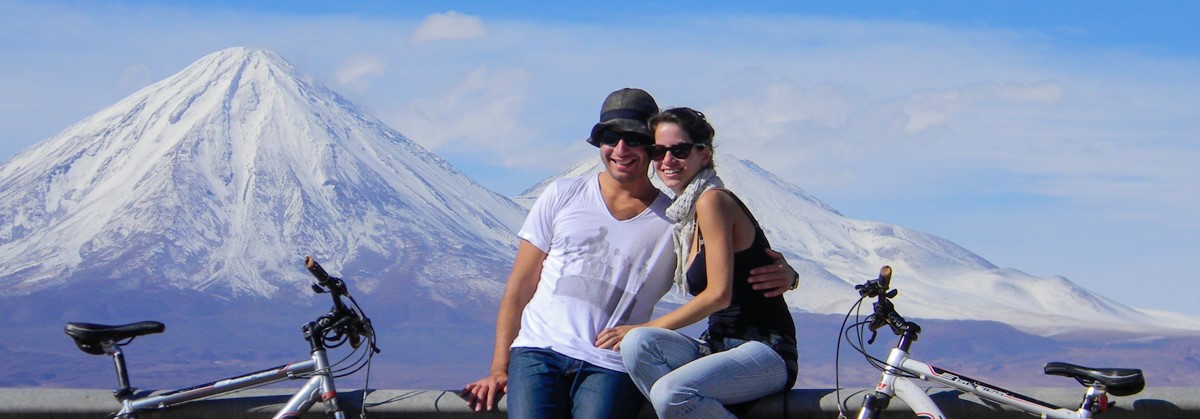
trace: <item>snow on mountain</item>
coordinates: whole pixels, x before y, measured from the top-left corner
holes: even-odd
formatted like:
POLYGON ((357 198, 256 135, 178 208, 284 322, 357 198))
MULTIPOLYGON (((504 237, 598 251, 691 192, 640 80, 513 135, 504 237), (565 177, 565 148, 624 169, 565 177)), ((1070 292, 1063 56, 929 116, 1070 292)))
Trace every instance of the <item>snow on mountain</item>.
POLYGON ((128 290, 152 282, 224 296, 274 297, 284 290, 302 290, 296 264, 307 254, 314 254, 329 270, 364 277, 354 286, 368 289, 405 278, 407 290, 451 306, 465 302, 495 300, 515 248, 514 234, 526 210, 464 176, 447 163, 326 88, 306 78, 273 51, 233 47, 204 57, 175 75, 143 89, 34 146, 0 167, 0 295, 23 295, 84 280, 100 280, 128 290))
MULTIPOLYGON (((1095 294, 1062 277, 1039 278, 1014 269, 998 267, 979 256, 943 238, 881 222, 850 219, 793 184, 779 178, 751 162, 729 155, 718 155, 716 169, 728 188, 738 193, 763 226, 774 248, 784 254, 801 276, 801 289, 784 295, 791 307, 802 311, 825 314, 844 314, 858 297, 853 286, 877 276, 879 268, 887 264, 895 269, 892 285, 901 295, 895 300, 898 310, 907 317, 918 318, 1000 321, 1032 334, 1048 335, 1079 330, 1133 331, 1172 334, 1193 334, 1200 329, 1200 318, 1132 308, 1111 299, 1095 294)), ((602 165, 598 158, 585 160, 563 173, 540 183, 513 199, 527 207, 552 179, 601 172, 602 165)), ((677 292, 668 293, 668 302, 678 302, 677 292)), ((666 190, 652 174, 652 178, 661 190, 666 190)), ((869 314, 869 303, 862 314, 869 314)))

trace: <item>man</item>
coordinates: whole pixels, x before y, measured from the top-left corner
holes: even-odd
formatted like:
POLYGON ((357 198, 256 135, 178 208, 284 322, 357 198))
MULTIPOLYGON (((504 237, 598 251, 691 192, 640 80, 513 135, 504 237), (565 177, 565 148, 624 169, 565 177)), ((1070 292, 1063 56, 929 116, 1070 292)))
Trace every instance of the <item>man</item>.
MULTIPOLYGON (((500 304, 490 375, 466 386, 462 394, 474 410, 491 410, 507 391, 508 415, 514 418, 623 418, 637 416, 644 399, 625 372, 619 352, 595 347, 596 334, 613 326, 649 321, 655 303, 671 286, 676 263, 671 238, 672 223, 664 214, 671 201, 651 184, 648 173, 650 159, 646 147, 655 144, 645 122, 659 111, 655 100, 643 90, 626 88, 611 93, 603 104, 599 122, 593 128, 587 142, 599 148, 605 169, 600 174, 559 180, 548 186, 531 209, 519 235, 522 240, 500 304)), ((776 252, 773 256, 780 262, 760 269, 750 280, 757 288, 775 296, 790 288, 797 277, 776 252)))

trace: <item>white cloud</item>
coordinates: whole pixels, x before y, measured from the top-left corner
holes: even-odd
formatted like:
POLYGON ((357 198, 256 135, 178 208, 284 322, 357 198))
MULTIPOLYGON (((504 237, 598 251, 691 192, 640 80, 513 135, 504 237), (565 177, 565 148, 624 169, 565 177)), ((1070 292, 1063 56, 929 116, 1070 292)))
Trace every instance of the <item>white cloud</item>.
POLYGON ((962 97, 959 91, 953 90, 934 92, 924 92, 912 95, 901 107, 908 120, 903 129, 905 133, 911 134, 920 132, 932 126, 945 124, 957 112, 963 107, 962 97))
POLYGON ((428 15, 410 37, 411 42, 418 43, 438 40, 455 39, 470 39, 483 37, 487 32, 480 17, 460 14, 454 11, 428 15))
POLYGON ((1057 83, 1045 82, 1030 84, 1008 83, 1002 85, 988 82, 959 88, 917 92, 910 95, 904 102, 902 109, 908 120, 904 127, 904 133, 914 134, 935 126, 943 125, 966 107, 995 105, 1003 106, 1051 105, 1061 100, 1064 87, 1057 83))
POLYGON ((385 60, 376 55, 366 52, 360 52, 351 55, 345 59, 336 71, 334 75, 336 81, 343 86, 354 88, 360 88, 366 85, 368 77, 382 75, 386 67, 385 60))
POLYGON ((136 64, 123 69, 118 77, 117 84, 119 88, 135 90, 148 85, 156 81, 155 76, 149 66, 142 64, 136 64))
POLYGON ((496 161, 503 161, 505 156, 512 157, 519 155, 518 150, 526 149, 532 141, 531 135, 538 132, 537 127, 522 124, 520 118, 529 94, 530 74, 519 69, 482 66, 470 72, 450 91, 437 97, 415 99, 410 102, 408 108, 396 115, 390 123, 424 146, 438 152, 465 152, 476 155, 493 155, 501 158, 496 161))

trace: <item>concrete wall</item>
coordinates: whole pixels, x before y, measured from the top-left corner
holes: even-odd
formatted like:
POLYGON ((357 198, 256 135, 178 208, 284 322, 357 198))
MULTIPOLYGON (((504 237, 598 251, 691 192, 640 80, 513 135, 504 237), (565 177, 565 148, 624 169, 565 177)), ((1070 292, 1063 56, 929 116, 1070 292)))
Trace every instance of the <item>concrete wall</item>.
MULTIPOLYGON (((18 388, 0 389, 0 418, 100 418, 116 410, 118 405, 109 390, 18 388)), ((368 418, 504 418, 503 403, 499 412, 473 413, 455 392, 434 390, 371 390, 367 397, 368 418)), ((289 398, 291 392, 287 388, 247 390, 232 396, 196 402, 162 413, 142 414, 140 418, 270 418, 275 410, 289 398)), ((1200 388, 1150 388, 1134 396, 1110 398, 1117 403, 1114 409, 1100 417, 1109 419, 1144 418, 1166 419, 1200 418, 1200 388)), ((742 407, 744 418, 837 418, 838 397, 832 389, 795 389, 788 393, 765 398, 742 407)), ((949 389, 929 388, 929 392, 948 417, 980 419, 997 418, 1032 418, 1022 412, 1007 411, 949 389)), ((1081 388, 1032 388, 1012 390, 1030 397, 1073 409, 1079 404, 1083 394, 1081 388)), ((363 391, 344 391, 340 400, 349 417, 357 418, 363 391)), ((912 418, 912 414, 905 411, 902 402, 896 400, 885 413, 884 418, 912 418)), ((860 406, 864 390, 842 390, 841 397, 850 407, 860 406)), ((323 406, 317 406, 304 418, 325 418, 323 406)), ((644 410, 641 418, 653 418, 652 411, 644 410)), ((848 411, 846 415, 853 417, 856 412, 848 411)))

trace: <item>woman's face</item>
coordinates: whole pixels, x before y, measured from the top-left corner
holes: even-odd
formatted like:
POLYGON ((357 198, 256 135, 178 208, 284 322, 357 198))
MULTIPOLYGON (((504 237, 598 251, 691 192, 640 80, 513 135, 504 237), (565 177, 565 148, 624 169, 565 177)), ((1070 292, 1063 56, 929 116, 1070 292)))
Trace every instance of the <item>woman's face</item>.
POLYGON ((683 144, 692 145, 692 141, 684 130, 678 124, 667 122, 659 124, 655 130, 655 145, 661 158, 656 155, 652 165, 659 179, 669 188, 678 195, 700 171, 711 162, 711 149, 707 147, 701 148, 682 146, 689 151, 686 158, 679 158, 676 152, 663 152, 667 149, 683 144))

